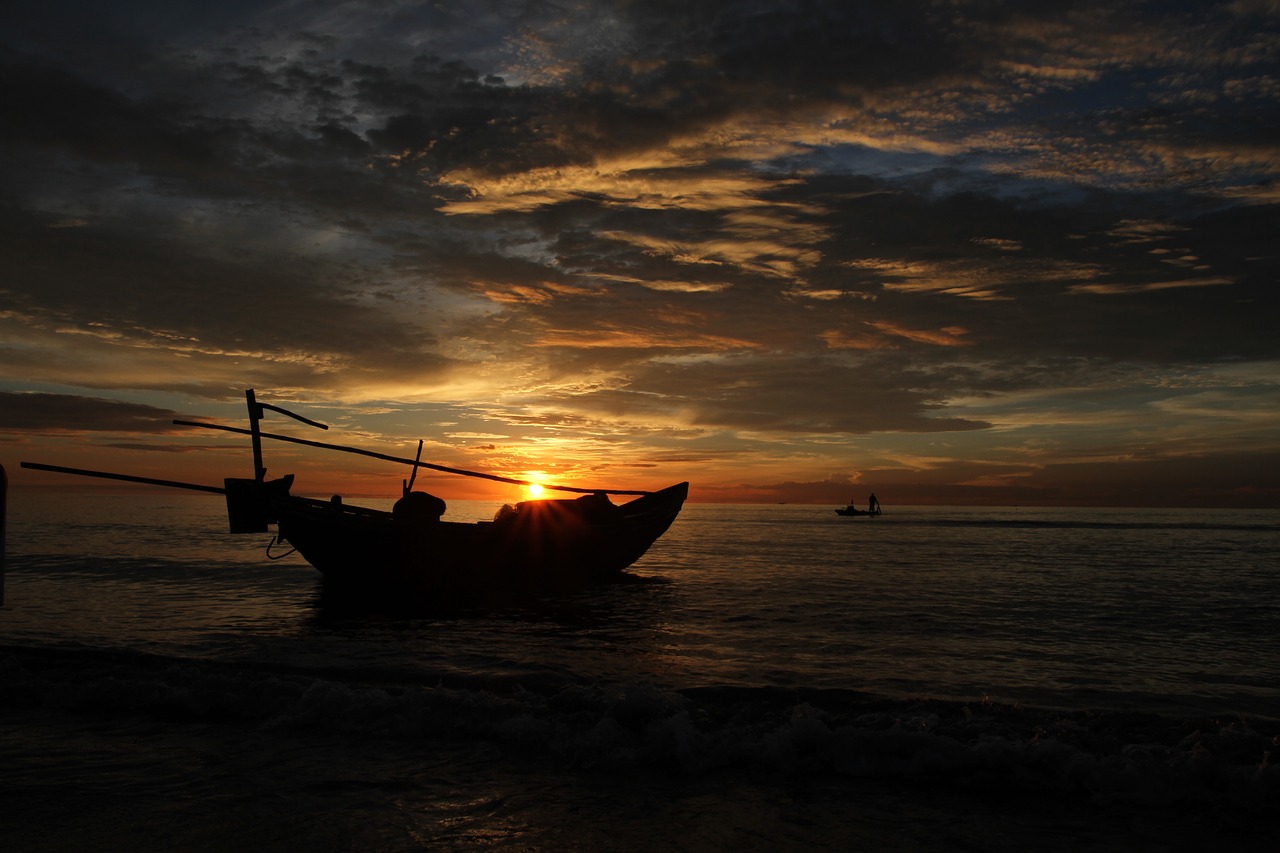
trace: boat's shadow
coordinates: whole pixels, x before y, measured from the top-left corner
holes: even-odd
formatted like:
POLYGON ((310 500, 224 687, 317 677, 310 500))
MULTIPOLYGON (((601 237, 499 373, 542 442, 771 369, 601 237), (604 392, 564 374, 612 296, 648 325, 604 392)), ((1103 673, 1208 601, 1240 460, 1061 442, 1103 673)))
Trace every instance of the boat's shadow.
POLYGON ((312 600, 311 623, 322 626, 349 625, 354 623, 430 619, 460 619, 506 617, 523 620, 552 622, 570 627, 590 628, 614 623, 620 618, 645 621, 664 610, 672 590, 672 582, 666 577, 637 575, 624 572, 613 578, 586 586, 539 594, 520 594, 507 591, 443 598, 422 596, 386 591, 353 590, 318 579, 312 600))

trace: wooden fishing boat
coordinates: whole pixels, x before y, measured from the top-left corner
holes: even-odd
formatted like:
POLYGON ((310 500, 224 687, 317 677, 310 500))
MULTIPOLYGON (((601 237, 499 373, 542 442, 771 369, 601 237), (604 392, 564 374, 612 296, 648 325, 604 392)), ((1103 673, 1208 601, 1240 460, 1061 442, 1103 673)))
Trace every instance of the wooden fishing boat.
POLYGON ((844 508, 838 508, 834 510, 836 514, 842 516, 877 516, 881 515, 881 510, 877 509, 873 510, 861 510, 851 505, 844 508))
POLYGON ((439 520, 429 500, 415 501, 414 496, 429 497, 423 492, 411 492, 390 512, 297 497, 272 502, 281 539, 289 543, 333 585, 348 588, 398 589, 452 598, 568 590, 615 576, 638 560, 674 521, 687 495, 687 484, 682 483, 616 506, 603 494, 570 499, 533 500, 506 507, 491 521, 464 523, 439 520))
POLYGON ((357 449, 262 432, 259 422, 267 409, 327 430, 326 426, 275 406, 259 402, 248 390, 249 430, 204 422, 174 421, 178 424, 246 434, 253 438, 254 478, 228 478, 218 487, 25 462, 27 468, 221 493, 225 495, 231 533, 259 533, 278 527, 269 551, 289 545, 323 575, 327 592, 414 597, 416 601, 488 599, 562 591, 617 576, 639 559, 676 519, 688 495, 688 482, 652 492, 543 485, 547 489, 581 493, 580 497, 531 500, 503 507, 492 520, 466 523, 441 520, 446 508, 442 499, 412 488, 418 471, 422 468, 528 486, 527 481, 421 462, 422 441, 413 460, 357 449), (390 511, 348 504, 339 496, 324 500, 292 495, 293 475, 266 480, 261 447, 264 438, 370 456, 413 466, 411 476, 403 482, 402 495, 390 511), (609 495, 636 496, 633 500, 615 505, 609 495))

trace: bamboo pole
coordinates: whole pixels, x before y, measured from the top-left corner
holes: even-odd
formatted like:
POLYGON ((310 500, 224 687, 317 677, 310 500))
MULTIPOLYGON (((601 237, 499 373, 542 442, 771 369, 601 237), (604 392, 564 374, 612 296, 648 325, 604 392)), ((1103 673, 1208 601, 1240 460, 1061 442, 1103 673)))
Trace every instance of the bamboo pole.
POLYGON ((29 462, 22 462, 21 467, 30 469, 131 482, 215 493, 220 494, 225 494, 225 488, 212 486, 108 472, 104 472, 29 462))
MULTIPOLYGON (((535 485, 532 481, 522 480, 443 466, 402 457, 398 457, 373 451, 258 431, 260 437, 325 449, 341 451, 397 463, 426 468, 442 472, 485 479, 498 482, 524 486, 535 485)), ((652 492, 640 490, 598 489, 565 486, 541 483, 544 488, 560 491, 587 494, 601 493, 616 495, 648 495, 652 492)), ((173 424, 218 430, 240 434, 252 434, 250 430, 217 424, 174 419, 173 424)))

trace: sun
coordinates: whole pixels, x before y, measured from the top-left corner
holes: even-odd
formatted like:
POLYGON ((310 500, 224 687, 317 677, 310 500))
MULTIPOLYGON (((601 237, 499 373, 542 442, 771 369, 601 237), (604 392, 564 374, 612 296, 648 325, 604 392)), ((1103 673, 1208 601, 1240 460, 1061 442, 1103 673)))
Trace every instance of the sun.
POLYGON ((523 486, 524 499, 529 500, 544 498, 547 489, 539 482, 547 477, 545 471, 525 471, 523 479, 530 484, 523 486))

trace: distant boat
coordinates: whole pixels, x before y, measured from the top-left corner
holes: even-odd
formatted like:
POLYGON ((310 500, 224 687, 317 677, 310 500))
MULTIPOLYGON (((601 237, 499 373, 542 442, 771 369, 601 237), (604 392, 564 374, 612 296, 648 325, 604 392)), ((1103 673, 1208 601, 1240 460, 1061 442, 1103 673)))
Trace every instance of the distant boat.
POLYGON ((850 504, 844 508, 839 508, 835 509, 835 513, 841 516, 878 516, 882 514, 882 510, 878 508, 874 510, 863 510, 857 509, 854 505, 850 504))
POLYGON ((422 442, 416 459, 403 459, 358 449, 261 432, 259 422, 267 408, 319 428, 327 427, 280 408, 257 402, 253 390, 246 391, 250 420, 249 430, 202 422, 174 421, 178 424, 246 434, 252 436, 255 478, 228 478, 217 487, 24 462, 26 468, 221 493, 226 496, 231 533, 267 532, 269 523, 279 527, 271 546, 288 544, 324 576, 326 592, 343 591, 362 595, 410 596, 441 601, 485 599, 560 591, 615 577, 638 560, 675 520, 688 496, 687 481, 653 492, 549 486, 543 488, 582 493, 578 498, 531 500, 503 507, 492 521, 461 523, 440 520, 446 508, 442 499, 411 488, 420 467, 527 486, 529 482, 420 462, 422 442), (403 484, 402 496, 391 511, 348 505, 338 495, 326 501, 292 495, 293 474, 267 481, 260 451, 263 437, 369 456, 412 465, 412 474, 403 484), (627 503, 613 504, 608 495, 638 495, 627 503))

